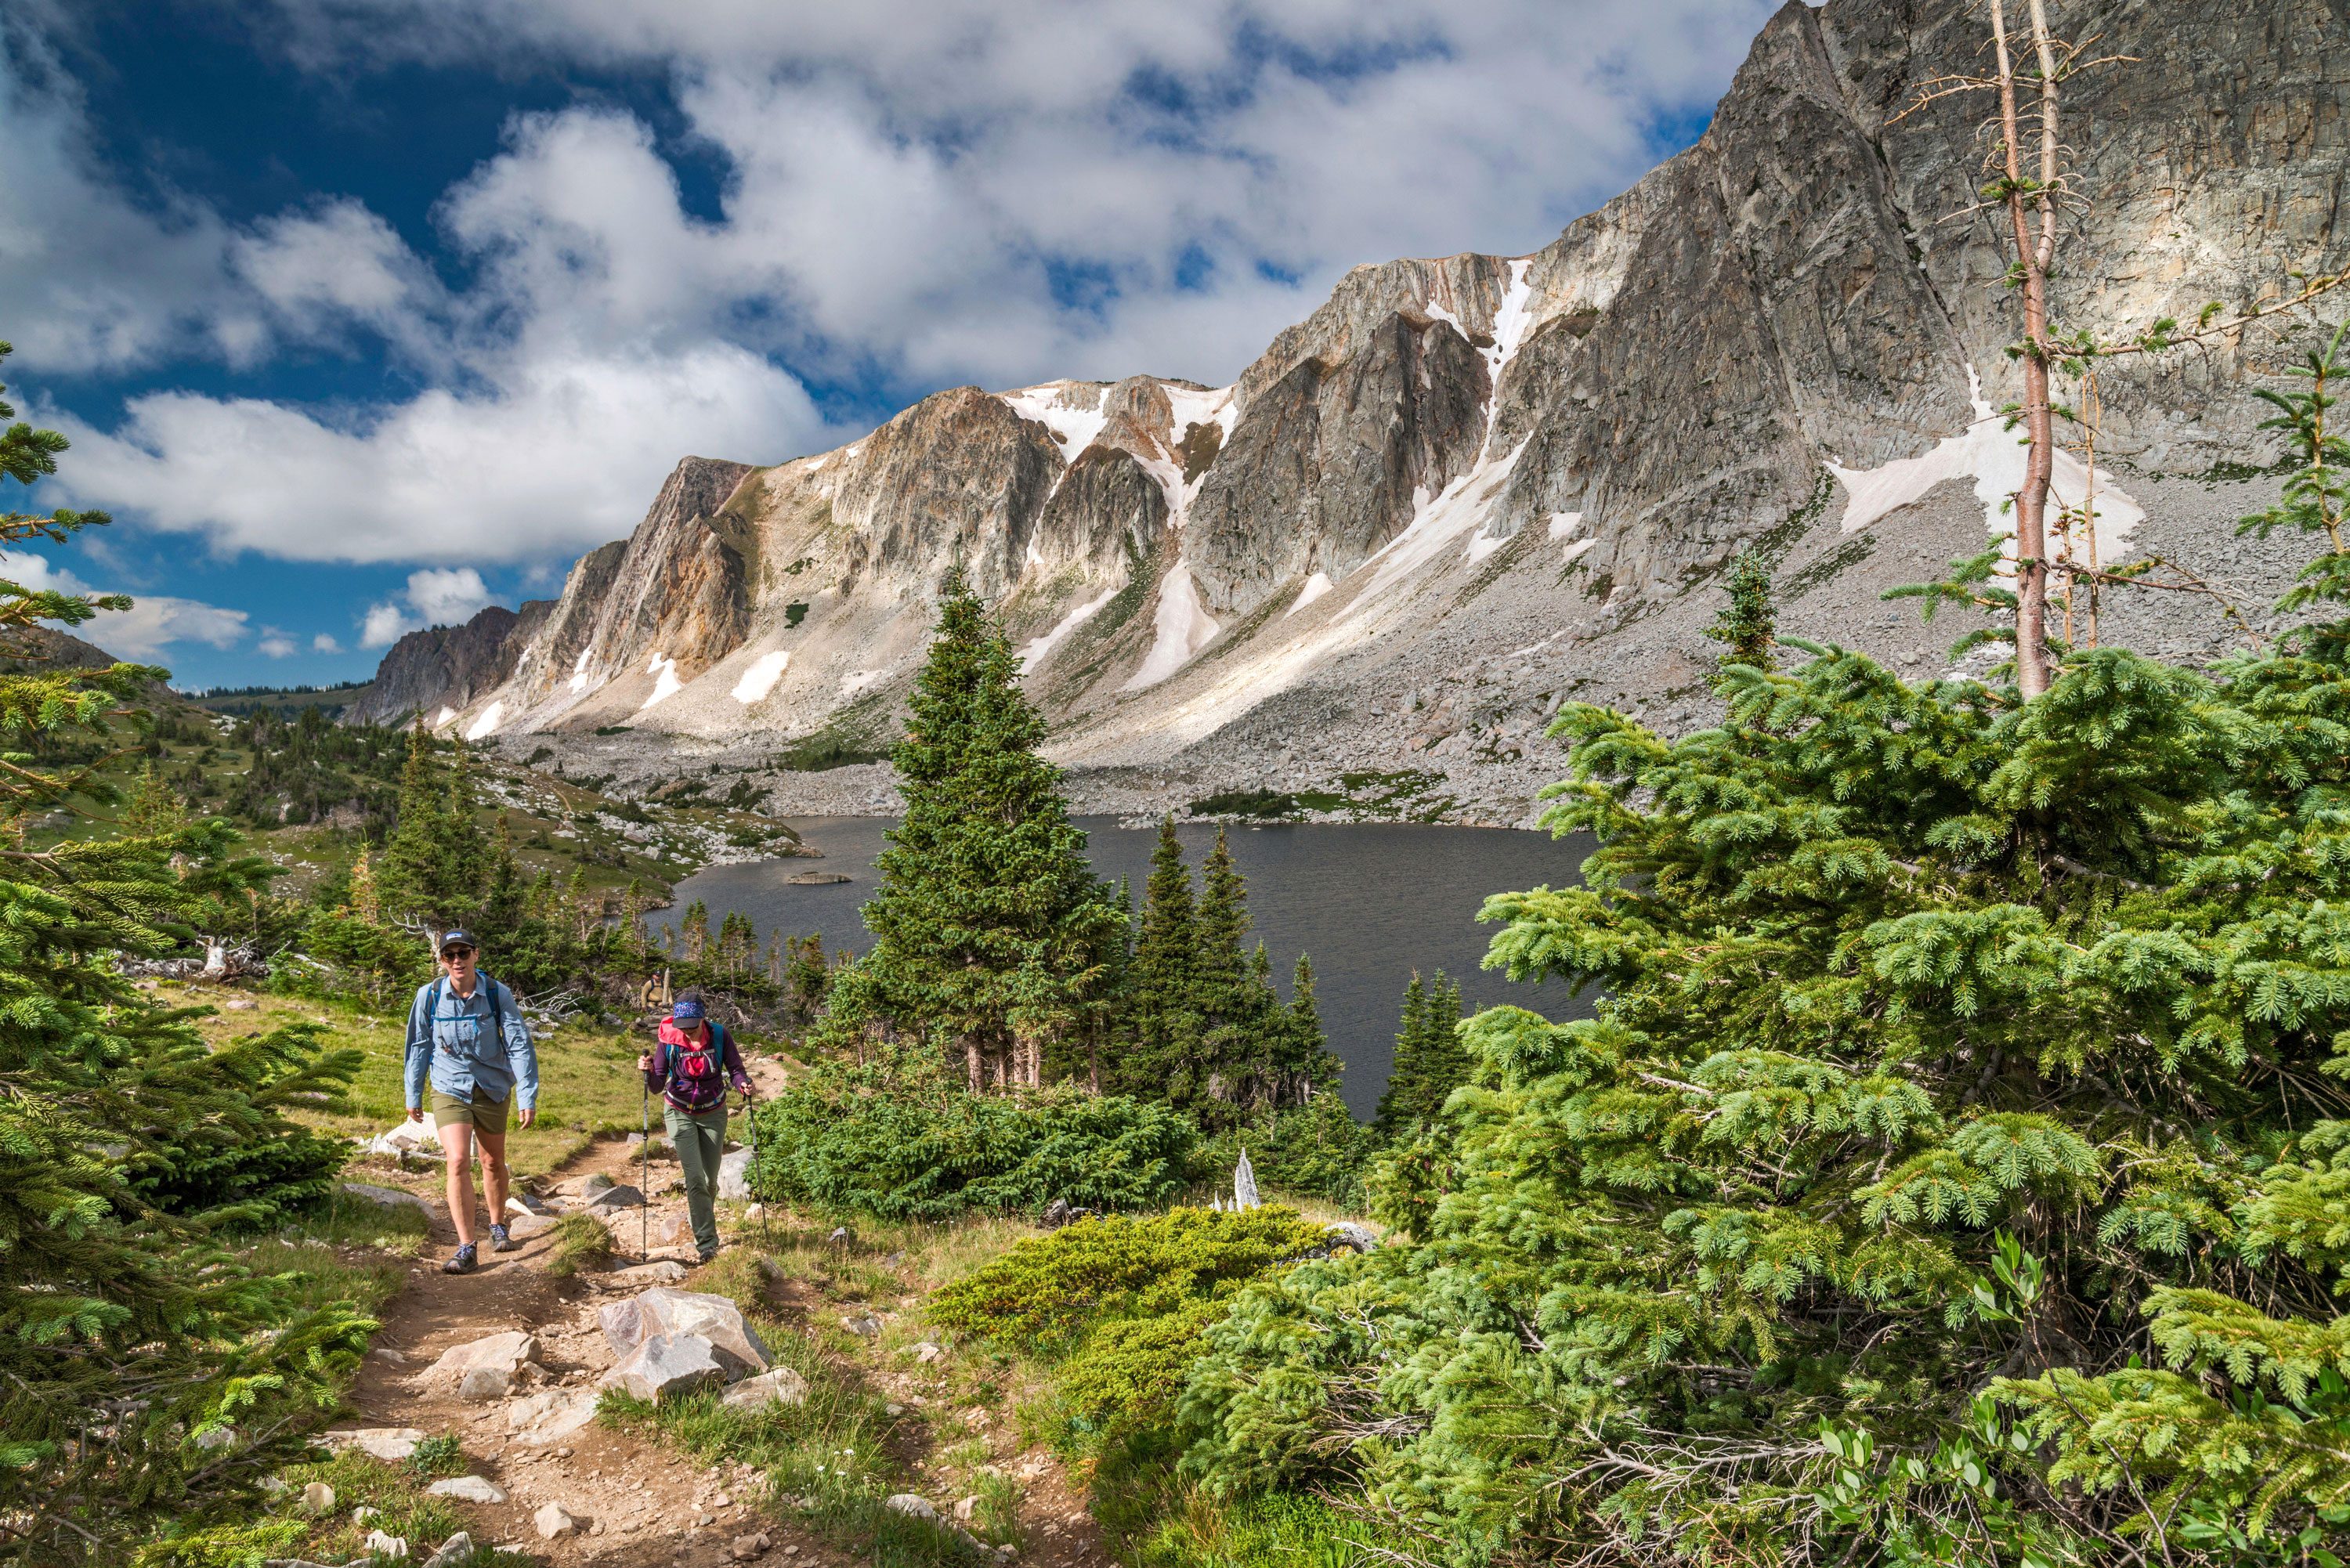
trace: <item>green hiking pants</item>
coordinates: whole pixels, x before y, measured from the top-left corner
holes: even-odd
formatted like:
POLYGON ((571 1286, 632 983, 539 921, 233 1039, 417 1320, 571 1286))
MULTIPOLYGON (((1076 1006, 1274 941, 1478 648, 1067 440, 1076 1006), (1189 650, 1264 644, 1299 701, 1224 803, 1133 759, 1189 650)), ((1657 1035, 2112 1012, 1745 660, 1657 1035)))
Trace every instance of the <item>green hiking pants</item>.
POLYGON ((714 1198, 719 1185, 721 1158, 725 1147, 728 1114, 723 1103, 706 1111, 693 1115, 665 1105, 665 1127, 682 1168, 691 1229, 699 1251, 705 1255, 716 1251, 721 1241, 714 1216, 714 1198))

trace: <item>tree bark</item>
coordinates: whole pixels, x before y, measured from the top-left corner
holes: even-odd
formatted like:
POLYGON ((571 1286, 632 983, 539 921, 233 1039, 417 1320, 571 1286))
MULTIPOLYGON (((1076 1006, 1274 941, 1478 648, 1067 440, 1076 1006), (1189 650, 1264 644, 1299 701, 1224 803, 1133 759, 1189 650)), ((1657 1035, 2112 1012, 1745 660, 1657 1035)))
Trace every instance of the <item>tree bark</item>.
POLYGON ((2040 170, 2037 192, 2028 194, 2024 189, 2015 70, 2002 0, 1988 0, 1996 53, 2008 208, 2021 275, 2025 338, 2022 418, 2028 447, 2026 476, 2014 499, 2018 610, 2016 632, 2018 687, 2026 701, 2041 696, 2051 683, 2046 635, 2047 563, 2046 509, 2054 467, 2054 439, 2049 389, 2046 275, 2054 256, 2056 213, 2053 196, 2057 158, 2055 72, 2042 0, 2032 0, 2033 42, 2042 75, 2040 170), (2031 233, 2033 210, 2040 218, 2038 236, 2031 233))

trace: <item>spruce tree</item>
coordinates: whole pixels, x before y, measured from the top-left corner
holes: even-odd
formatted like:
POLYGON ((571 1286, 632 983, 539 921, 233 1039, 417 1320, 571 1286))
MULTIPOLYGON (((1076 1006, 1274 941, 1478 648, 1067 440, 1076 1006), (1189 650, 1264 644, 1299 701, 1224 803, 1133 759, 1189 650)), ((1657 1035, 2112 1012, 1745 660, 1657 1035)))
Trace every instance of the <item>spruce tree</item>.
POLYGON ((1294 1272, 1242 1297, 1191 1377, 1192 1465, 1216 1488, 1343 1481, 1457 1563, 1482 1563, 1524 1541, 1564 1557, 1679 1562, 2298 1563, 2350 1522, 2350 619, 2340 449, 2324 428, 2331 347, 2279 400, 2303 463, 2280 504, 2249 524, 2324 536, 2297 603, 2329 619, 2202 673, 2108 648, 2066 652, 2040 696, 1953 679, 1913 686, 1859 653, 1806 644, 1799 669, 1731 670, 1726 726, 1669 741, 1617 713, 1575 705, 1557 723, 1575 745, 1550 825, 1597 836, 1580 887, 1497 896, 1492 965, 1606 994, 1596 1019, 1558 1024, 1517 1007, 1486 1009, 1466 1029, 1475 1073, 1449 1116, 1451 1161, 1412 1189, 1417 1242, 1294 1272))
POLYGON ((1114 1089, 1140 1097, 1189 1099, 1193 1084, 1194 1055, 1201 1027, 1196 1003, 1197 937, 1191 878, 1170 815, 1164 816, 1154 848, 1139 931, 1133 945, 1129 1026, 1134 1049, 1110 1074, 1114 1089))
POLYGON ((1726 645, 1718 661, 1724 671, 1736 665, 1767 671, 1774 667, 1772 650, 1775 641, 1775 624, 1768 570, 1750 549, 1733 557, 1726 589, 1728 603, 1702 635, 1726 645))
POLYGON ((1377 1107, 1372 1126, 1382 1140, 1391 1140, 1408 1132, 1417 1121, 1422 1089, 1423 1065, 1430 1016, 1426 987, 1418 971, 1414 971, 1406 989, 1388 1083, 1377 1107))
MULTIPOLYGON (((114 796, 101 780, 44 770, 28 754, 71 737, 103 742, 132 723, 140 691, 169 671, 120 663, 102 670, 46 669, 27 631, 43 622, 74 625, 130 604, 0 585, 0 740, 15 757, 0 779, 0 901, 8 911, 0 953, 0 1248, 8 1288, 0 1292, 0 1530, 8 1555, 24 1563, 112 1563, 176 1552, 195 1562, 259 1557, 290 1532, 265 1539, 247 1527, 263 1479, 302 1456, 307 1437, 330 1416, 374 1326, 342 1304, 303 1310, 296 1280, 256 1277, 221 1244, 237 1227, 270 1223, 321 1191, 339 1153, 287 1123, 282 1110, 301 1103, 333 1105, 359 1062, 357 1053, 323 1054, 315 1025, 295 1025, 208 1050, 186 1012, 158 1007, 118 971, 116 955, 157 956, 180 946, 212 899, 239 900, 263 887, 269 871, 221 820, 64 843, 37 855, 21 847, 28 816, 114 796)), ((19 423, 0 428, 0 474, 25 484, 53 472, 64 438, 19 423)), ((103 514, 0 515, 0 545, 65 540, 103 514)))
POLYGON ((1040 1081, 1045 1044, 1079 1026, 1118 935, 1110 892, 1085 859, 1086 836, 1071 824, 1057 770, 1035 754, 1045 726, 1019 688, 1017 658, 957 571, 946 584, 931 655, 916 683, 907 733, 894 753, 906 815, 878 863, 881 881, 864 915, 877 944, 837 981, 832 1031, 879 1030, 929 1042, 962 1070, 970 1090, 1040 1081))

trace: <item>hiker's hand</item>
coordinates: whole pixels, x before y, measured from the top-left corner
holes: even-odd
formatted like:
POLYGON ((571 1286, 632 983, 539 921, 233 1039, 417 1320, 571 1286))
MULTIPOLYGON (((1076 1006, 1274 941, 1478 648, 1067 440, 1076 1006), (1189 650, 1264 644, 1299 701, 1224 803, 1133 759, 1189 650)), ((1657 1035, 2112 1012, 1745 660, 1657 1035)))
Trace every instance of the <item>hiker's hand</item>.
POLYGON ((407 1111, 407 1119, 412 1122, 421 1122, 423 1114, 421 1106, 410 1106, 407 1111))
POLYGON ((637 1064, 639 1071, 650 1072, 651 1067, 651 1062, 649 1054, 639 1054, 637 1064))
POLYGON ((518 1124, 520 1128, 527 1129, 534 1124, 536 1116, 535 1108, 524 1107, 518 1111, 518 1124))

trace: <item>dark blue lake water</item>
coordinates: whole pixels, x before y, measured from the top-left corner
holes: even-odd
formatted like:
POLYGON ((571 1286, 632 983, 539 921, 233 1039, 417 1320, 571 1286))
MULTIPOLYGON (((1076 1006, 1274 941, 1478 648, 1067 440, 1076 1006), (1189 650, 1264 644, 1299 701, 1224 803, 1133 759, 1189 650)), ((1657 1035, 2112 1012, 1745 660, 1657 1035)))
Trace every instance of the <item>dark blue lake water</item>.
MULTIPOLYGON (((1236 826, 1231 834, 1234 861, 1248 883, 1253 942, 1263 938, 1284 996, 1299 952, 1313 957, 1317 1005, 1335 1052, 1346 1065, 1344 1098, 1357 1116, 1368 1117, 1385 1086, 1405 987, 1415 967, 1425 975, 1440 969, 1460 981, 1469 1007, 1510 1002, 1560 1019, 1589 1016, 1590 1007, 1558 986, 1517 984, 1479 967, 1497 927, 1474 919, 1484 899, 1494 892, 1574 885, 1592 842, 1586 835, 1557 840, 1538 833, 1412 825, 1236 826)), ((677 885, 677 910, 699 898, 715 923, 725 912, 739 911, 755 921, 762 937, 821 930, 828 948, 863 952, 872 942, 858 913, 876 882, 870 864, 884 847, 889 818, 793 818, 792 826, 826 856, 711 868, 677 885), (785 878, 808 870, 838 871, 854 878, 846 885, 794 888, 785 878)), ((1081 819, 1098 875, 1130 878, 1139 906, 1156 829, 1127 829, 1107 817, 1081 819)), ((1177 830, 1194 869, 1214 842, 1214 826, 1196 824, 1177 830)), ((656 930, 675 910, 651 916, 656 930)))

